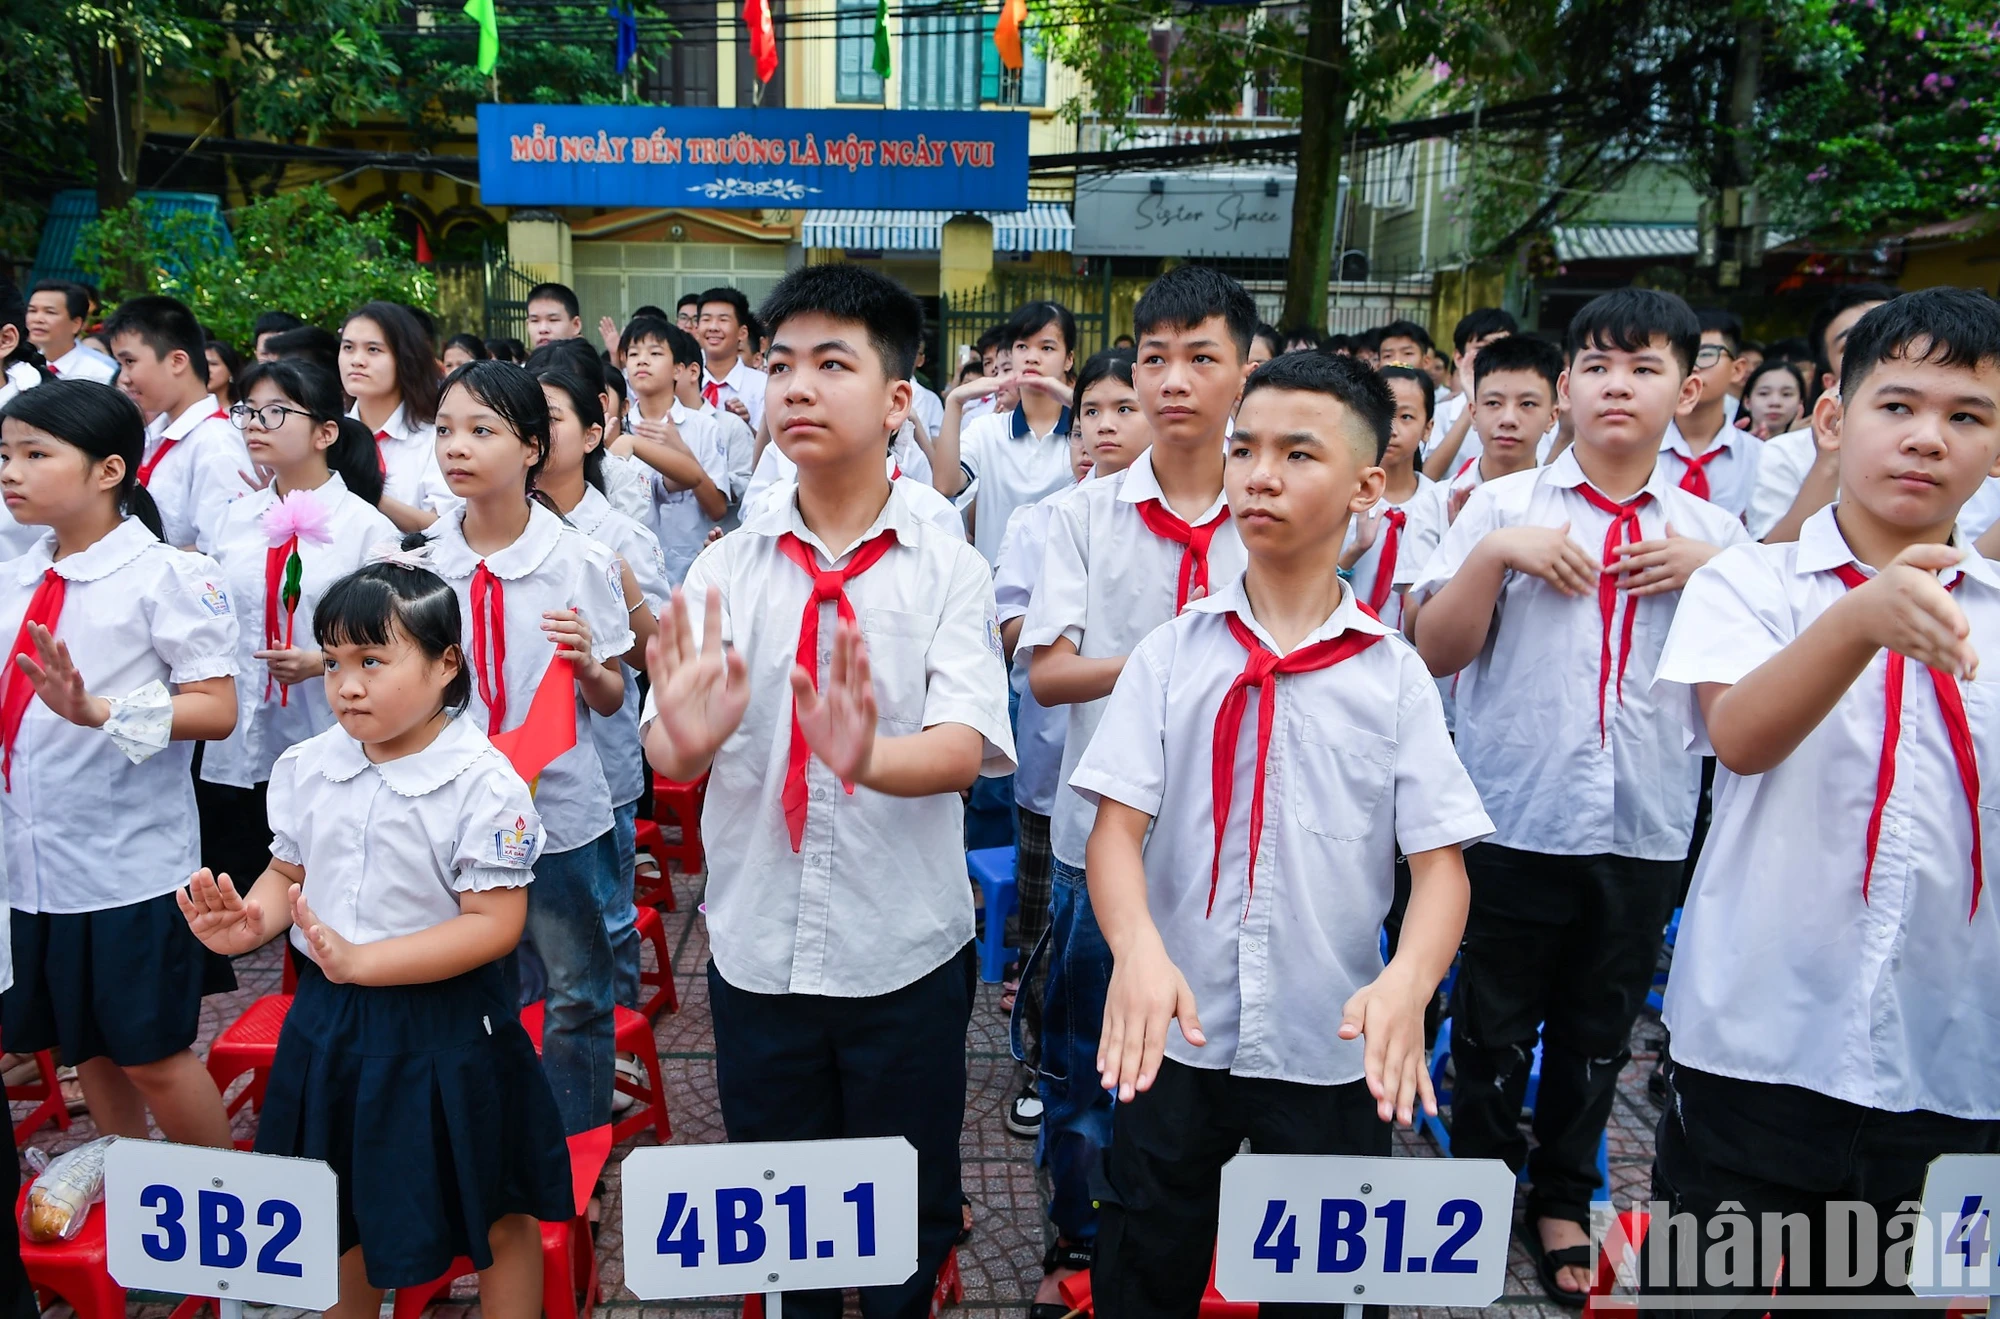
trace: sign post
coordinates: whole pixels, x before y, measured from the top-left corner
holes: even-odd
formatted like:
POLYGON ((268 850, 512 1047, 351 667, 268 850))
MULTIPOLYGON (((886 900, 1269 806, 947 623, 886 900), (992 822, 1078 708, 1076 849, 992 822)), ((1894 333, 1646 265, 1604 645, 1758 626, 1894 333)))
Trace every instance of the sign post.
POLYGON ((338 1216, 336 1175, 324 1162, 132 1139, 116 1141, 105 1154, 105 1205, 108 1270, 122 1287, 218 1298, 223 1319, 240 1319, 244 1301, 322 1311, 338 1299, 338 1216))
POLYGON ((915 1150, 905 1139, 894 1138, 657 1147, 633 1150, 621 1166, 626 1287, 643 1300, 764 1293, 769 1317, 780 1315, 781 1291, 891 1285, 905 1281, 917 1267, 917 1162, 915 1150))
POLYGON ((2000 1271, 1994 1268, 1996 1244, 1993 1227, 1993 1210, 2000 1205, 2000 1155, 1952 1154, 1933 1159, 1927 1173, 1910 1263, 1910 1288, 1916 1296, 1986 1296, 2000 1294, 2000 1271))
POLYGON ((1515 1179, 1499 1160, 1238 1155, 1223 1170, 1215 1277, 1217 1291, 1229 1301, 1339 1303, 1356 1319, 1363 1304, 1484 1307, 1503 1292, 1515 1179))

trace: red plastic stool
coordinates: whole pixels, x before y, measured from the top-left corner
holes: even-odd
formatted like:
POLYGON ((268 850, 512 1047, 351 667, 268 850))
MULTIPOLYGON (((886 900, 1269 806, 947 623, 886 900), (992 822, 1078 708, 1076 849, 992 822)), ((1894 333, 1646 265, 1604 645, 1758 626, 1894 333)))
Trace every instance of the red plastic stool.
POLYGON ((659 868, 659 873, 649 878, 635 868, 635 903, 643 909, 648 906, 662 907, 669 912, 677 911, 677 901, 672 887, 670 870, 665 858, 669 856, 659 824, 651 819, 636 820, 635 851, 648 853, 659 868))
MULTIPOLYGON (((591 1227, 586 1216, 590 1198, 610 1152, 613 1129, 607 1125, 568 1137, 575 1215, 565 1222, 540 1224, 543 1261, 543 1311, 547 1319, 589 1319, 602 1294, 591 1227)), ((423 1285, 396 1289, 392 1319, 413 1319, 458 1278, 477 1272, 469 1258, 455 1258, 443 1276, 423 1285)))
MULTIPOLYGON (((106 1238, 103 1205, 90 1207, 83 1230, 74 1240, 43 1243, 21 1234, 19 1255, 45 1309, 52 1298, 59 1297, 69 1303, 80 1319, 125 1319, 127 1293, 109 1275, 106 1260, 106 1238)), ((20 1189, 15 1210, 18 1221, 31 1187, 25 1183, 20 1189)))
POLYGON ((668 823, 677 824, 681 831, 681 843, 667 848, 667 854, 655 853, 665 871, 669 859, 685 874, 698 874, 705 865, 700 829, 700 819, 705 799, 707 775, 692 783, 674 782, 656 774, 653 779, 653 805, 655 826, 663 830, 668 823))
MULTIPOLYGON (((935 1319, 945 1307, 963 1303, 964 1289, 957 1256, 957 1248, 953 1247, 940 1268, 930 1307, 930 1315, 935 1319)), ((744 1298, 742 1319, 764 1319, 765 1309, 763 1294, 751 1294, 744 1298)))
MULTIPOLYGON (((660 1069, 657 1047, 649 1020, 636 1011, 619 1006, 614 1008, 615 1050, 636 1055, 647 1075, 647 1088, 614 1074, 614 1088, 638 1101, 631 1112, 612 1127, 614 1145, 622 1142, 651 1125, 660 1145, 671 1141, 670 1117, 660 1069)), ((539 1000, 521 1009, 520 1020, 539 1054, 544 1030, 544 1002, 539 1000)))
MULTIPOLYGON (((247 1104, 254 1104, 261 1116, 268 1081, 285 1019, 294 1000, 289 993, 259 997, 213 1041, 207 1061, 207 1069, 220 1092, 226 1095, 231 1084, 247 1073, 252 1079, 226 1107, 226 1114, 232 1118, 247 1104)), ((238 1148, 249 1149, 253 1143, 249 1140, 237 1140, 238 1148)))
POLYGON ((649 972, 642 969, 639 978, 641 985, 653 987, 654 992, 642 1002, 638 1011, 649 1020, 656 1019, 663 1005, 668 1011, 677 1013, 680 1008, 671 957, 666 938, 663 919, 658 909, 650 905, 639 905, 636 928, 641 938, 653 945, 658 969, 649 972))
POLYGON ((5 1087, 7 1101, 35 1102, 36 1107, 14 1126, 14 1138, 18 1147, 44 1125, 53 1122, 59 1131, 67 1130, 72 1121, 58 1080, 52 1052, 45 1050, 33 1054, 39 1077, 33 1082, 5 1087))
MULTIPOLYGON (((1260 1313, 1257 1303, 1228 1301, 1216 1290, 1214 1279, 1215 1267, 1212 1259, 1210 1276, 1198 1310, 1201 1319, 1254 1319, 1260 1313)), ((1064 1303, 1085 1315, 1094 1315, 1090 1270, 1084 1270, 1062 1281, 1060 1290, 1064 1303)))

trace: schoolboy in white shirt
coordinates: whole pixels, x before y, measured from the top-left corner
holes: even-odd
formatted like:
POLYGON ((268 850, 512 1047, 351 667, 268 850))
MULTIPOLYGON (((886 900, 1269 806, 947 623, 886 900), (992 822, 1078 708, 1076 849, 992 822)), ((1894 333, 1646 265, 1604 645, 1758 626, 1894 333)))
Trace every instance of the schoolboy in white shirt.
POLYGON ((1100 1319, 1193 1315, 1208 1279, 1222 1167, 1248 1140, 1254 1153, 1389 1155, 1391 1121, 1410 1125, 1418 1107, 1436 1111, 1423 1061, 1425 1009, 1457 949, 1468 901, 1462 846, 1492 828, 1452 748, 1434 685, 1420 658, 1335 573, 1346 522, 1380 500, 1392 401, 1379 376, 1352 359, 1297 352, 1270 361, 1251 376, 1229 445, 1227 485, 1231 515, 1250 557, 1247 570, 1148 635, 1126 665, 1070 786, 1096 804, 1088 883, 1115 961, 1096 1069, 1119 1100, 1092 1285, 1100 1319), (1409 854, 1414 889, 1398 953, 1385 968, 1378 947, 1399 848, 1409 854))
POLYGON ((1467 503, 1411 593, 1423 599, 1414 639, 1434 675, 1458 674, 1456 746, 1496 826, 1492 837, 1466 854, 1474 899, 1454 995, 1454 1153, 1529 1166, 1528 1220, 1541 1237, 1540 1275, 1551 1299, 1568 1304, 1587 1287, 1589 1202, 1597 1185, 1596 1154, 1635 1016, 1643 1003, 1688 850, 1698 794, 1699 760, 1685 750, 1675 716, 1650 696, 1651 677, 1681 586, 1719 548, 1745 539, 1741 523, 1717 506, 1678 488, 1657 458, 1668 420, 1701 386, 1689 373, 1700 339, 1695 315, 1677 296, 1630 288, 1593 300, 1571 321, 1562 387, 1577 438, 1552 464, 1482 485, 1467 503), (1544 1049, 1532 1156, 1518 1128, 1523 1088, 1538 1028, 1544 1049))
POLYGON ((1502 308, 1477 308, 1460 318, 1453 331, 1456 393, 1442 401, 1436 409, 1423 457, 1425 474, 1436 480, 1442 480, 1462 466, 1460 451, 1472 424, 1465 416, 1470 409, 1478 356, 1486 346, 1519 333, 1518 321, 1502 308))
MULTIPOLYGON (((1241 572, 1245 559, 1223 488, 1224 442, 1248 369, 1246 358, 1257 319, 1254 301, 1237 281, 1210 269, 1186 265, 1160 276, 1143 294, 1134 310, 1138 347, 1132 379, 1154 444, 1117 476, 1088 482, 1060 503, 1051 519, 1042 569, 1017 645, 1035 649, 1029 668, 1031 689, 1044 706, 1070 705, 1062 772, 1065 783, 1092 739, 1104 703, 1132 651, 1150 631, 1241 572)), ((1095 812, 1081 797, 1059 792, 1051 823, 1052 897, 1049 971, 1042 1032, 1043 1162, 1051 1170, 1051 1217, 1072 1262, 1087 1252, 1097 1230, 1091 1179, 1111 1136, 1111 1101, 1090 1079, 1112 960, 1092 913, 1085 877, 1086 846, 1095 812)))
POLYGON ((1435 497, 1434 484, 1417 469, 1417 453, 1434 405, 1432 384, 1425 373, 1410 367, 1392 366, 1380 370, 1393 399, 1389 441, 1378 464, 1386 474, 1383 494, 1378 503, 1350 519, 1340 563, 1363 603, 1392 629, 1401 627, 1404 591, 1441 539, 1445 524, 1443 503, 1435 497))
POLYGON ((1767 1224, 1779 1215, 1805 1215, 1806 1240, 1787 1245, 1766 1229, 1739 1279, 1648 1275, 1649 1292, 1821 1296, 1847 1314, 1862 1299, 1839 1292, 1896 1293, 1882 1234, 1859 1239, 1858 1286, 1828 1281, 1826 1225, 1838 1202, 1867 1202, 1881 1226, 1922 1194, 1928 1162, 1943 1154, 2000 1152, 2000 920, 1988 882, 2000 852, 1980 784, 2000 771, 2000 685, 1978 670, 2000 647, 2000 569, 1952 537, 1962 503, 2000 468, 2000 307, 1979 291, 1939 288, 1906 294, 1863 315, 1848 337, 1838 397, 1821 396, 1814 420, 1837 439, 1839 502, 1810 516, 1796 542, 1739 546, 1716 557, 1687 583, 1660 663, 1656 691, 1684 720, 1696 747, 1719 757, 1713 821, 1683 916, 1664 1013, 1673 1031, 1672 1097, 1659 1131, 1652 1194, 1700 1241, 1724 1209, 1767 1224))
POLYGON ((751 320, 748 299, 739 289, 717 286, 701 293, 696 332, 702 345, 709 379, 703 386, 704 399, 713 406, 732 412, 747 424, 753 434, 762 429, 768 380, 766 373, 743 361, 747 328, 751 320))
MULTIPOLYGON (((881 457, 910 405, 907 379, 923 316, 916 299, 884 276, 853 266, 813 266, 788 274, 769 297, 770 429, 800 469, 793 499, 757 512, 702 553, 660 624, 645 715, 646 756, 657 771, 680 782, 711 774, 702 824, 710 859, 706 905, 713 958, 709 971, 720 1107, 731 1140, 790 1140, 899 1135, 918 1151, 918 1268, 903 1285, 862 1290, 866 1316, 926 1317, 938 1269, 961 1230, 959 1149, 966 1085, 965 1041, 975 976, 972 899, 963 857, 963 789, 1014 769, 990 572, 973 549, 914 515, 881 457)), ((786 1314, 838 1316, 838 1292, 790 1294, 786 1314)))
POLYGON ((1479 354, 1471 396, 1472 453, 1463 454, 1439 493, 1446 506, 1447 521, 1454 520, 1473 490, 1488 481, 1537 466, 1540 440, 1551 428, 1556 412, 1557 386, 1564 364, 1560 347, 1532 335, 1514 335, 1492 342, 1479 354))
POLYGON ((700 370, 700 356, 693 352, 692 338, 662 317, 635 317, 619 340, 632 399, 624 430, 632 439, 633 455, 651 471, 650 526, 660 543, 670 581, 678 583, 705 544, 711 528, 725 515, 728 499, 727 453, 722 435, 712 419, 685 407, 677 395, 677 381, 700 370))
POLYGON ((1692 375, 1702 383, 1695 402, 1670 424, 1661 450, 1662 460, 1681 488, 1717 504, 1741 519, 1746 513, 1754 486, 1758 461, 1764 442, 1733 424, 1740 405, 1732 391, 1740 387, 1749 365, 1742 355, 1740 321, 1731 313, 1718 309, 1704 309, 1697 314, 1702 333, 1692 375))

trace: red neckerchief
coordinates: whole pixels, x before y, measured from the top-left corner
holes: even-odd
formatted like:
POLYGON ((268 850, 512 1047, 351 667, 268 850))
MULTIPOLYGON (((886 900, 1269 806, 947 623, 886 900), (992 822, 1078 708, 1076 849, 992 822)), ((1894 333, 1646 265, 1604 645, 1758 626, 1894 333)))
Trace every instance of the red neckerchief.
MULTIPOLYGON (((821 606, 829 601, 835 604, 837 619, 852 623, 857 619, 844 585, 876 565, 896 543, 894 531, 886 530, 856 549, 843 568, 821 570, 812 549, 791 531, 778 537, 777 549, 812 577, 813 583, 801 619, 795 662, 807 673, 814 689, 818 691, 818 647, 821 606)), ((795 708, 792 720, 787 769, 782 791, 783 812, 793 852, 800 851, 806 822, 808 795, 806 774, 809 751, 795 708)), ((843 785, 852 793, 851 783, 843 785)))
POLYGON ((34 695, 33 685, 18 663, 20 656, 38 657, 29 628, 30 623, 39 623, 53 633, 58 625, 66 594, 66 581, 52 566, 45 572, 30 600, 8 657, 5 676, 0 678, 0 749, 0 782, 4 782, 5 791, 11 792, 11 766, 15 744, 26 710, 34 695))
POLYGON ((481 560, 472 574, 470 589, 472 620, 472 659, 481 699, 488 708, 488 737, 503 731, 507 709, 507 694, 504 669, 506 650, 504 585, 481 560))
MULTIPOLYGON (((1610 499, 1586 483, 1574 487, 1575 492, 1600 511, 1610 514, 1612 519, 1604 541, 1598 591, 1602 628, 1598 698, 1601 746, 1607 736, 1605 688, 1613 683, 1611 632, 1619 595, 1618 578, 1611 570, 1618 564, 1617 546, 1642 540, 1638 511, 1654 497, 1644 490, 1622 504, 1610 499)), ((1619 644, 1615 674, 1615 690, 1618 703, 1622 706, 1622 683, 1631 649, 1637 601, 1628 598, 1619 644)))
MULTIPOLYGON (((1926 665, 1970 812, 1972 831, 1972 891, 1969 918, 1976 916, 1983 888, 1983 852, 1981 831, 1979 770, 1959 684, 1951 677, 1926 665)), ((1891 650, 1886 657, 1884 737, 1879 759, 1875 795, 1866 833, 1866 858, 1862 885, 1862 898, 1867 902, 1885 809, 1893 786, 1901 720, 1906 657, 1891 650)), ((1831 570, 1849 590, 1864 584, 1869 578, 1850 562, 1831 570)), ((1948 589, 1956 589, 1956 579, 1948 589)))
MULTIPOLYGON (((266 650, 291 649, 295 615, 283 607, 281 591, 287 561, 290 555, 298 550, 298 537, 294 535, 281 545, 267 547, 265 570, 265 592, 263 646, 266 650), (281 612, 285 617, 281 634, 278 621, 281 612)), ((280 683, 280 706, 288 706, 289 687, 280 683)), ((268 702, 274 679, 268 670, 264 698, 268 702)))
POLYGON ((1229 515, 1226 505, 1205 523, 1192 526, 1167 507, 1162 499, 1154 498, 1137 503, 1136 508, 1144 524, 1154 535, 1183 546, 1177 581, 1175 611, 1177 615, 1185 606, 1192 589, 1198 586, 1206 593, 1209 587, 1208 554, 1212 540, 1229 515))
POLYGON ((1727 450, 1727 446, 1718 442, 1707 451, 1699 455, 1677 454, 1687 467, 1679 483, 1679 488, 1705 500, 1711 499, 1711 485, 1705 470, 1706 466, 1727 450))
POLYGON ((1338 636, 1302 647, 1281 658, 1268 649, 1240 619, 1231 613, 1226 620, 1231 634, 1249 651, 1245 667, 1228 688, 1217 715, 1212 754, 1212 791, 1215 840, 1207 915, 1211 917, 1219 881, 1220 852, 1232 802, 1236 753, 1250 687, 1258 688, 1257 745, 1248 837, 1249 873, 1246 879, 1245 916, 1248 911, 1263 824, 1263 804, 1266 769, 1274 726, 1276 677, 1328 668, 1363 651, 1382 639, 1380 634, 1347 631, 1338 636))
POLYGON ((1387 525, 1377 562, 1376 573, 1366 604, 1370 612, 1378 616, 1393 589, 1393 580, 1398 557, 1400 533, 1407 521, 1407 514, 1402 508, 1391 508, 1381 515, 1387 525))

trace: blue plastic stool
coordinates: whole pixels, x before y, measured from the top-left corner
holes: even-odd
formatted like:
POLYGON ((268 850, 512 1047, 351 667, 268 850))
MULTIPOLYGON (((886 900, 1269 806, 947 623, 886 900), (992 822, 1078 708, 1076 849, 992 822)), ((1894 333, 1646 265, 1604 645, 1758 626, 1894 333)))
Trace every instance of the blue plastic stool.
POLYGON ((984 930, 977 941, 981 978, 986 983, 999 983, 1017 950, 1005 946, 1005 925, 1017 904, 1016 867, 1016 847, 1008 846, 973 850, 966 854, 968 871, 981 890, 984 908, 984 930))
MULTIPOLYGON (((1445 1067, 1450 1057, 1452 1021, 1448 1017, 1440 1024, 1430 1067, 1432 1086, 1441 1109, 1450 1103, 1450 1093, 1443 1081, 1445 1067)), ((1439 1117, 1426 1114, 1418 1107, 1418 1128, 1429 1134, 1445 1157, 1453 1157, 1450 1136, 1439 1117)), ((1601 1133, 1597 1157, 1598 1187, 1593 1196, 1594 1201, 1609 1203, 1610 1199, 1608 1161, 1608 1131, 1601 1133)), ((1524 1111, 1532 1113, 1538 1093, 1543 1048, 1538 1038, 1531 1061, 1531 1068, 1524 1096, 1524 1111)))
MULTIPOLYGON (((1669 972, 1656 971, 1653 978, 1653 984, 1647 995, 1647 1007, 1656 1012, 1663 1011, 1664 990, 1668 980, 1669 972)), ((1670 951, 1675 947, 1683 909, 1676 906, 1664 930, 1664 947, 1670 951)))

